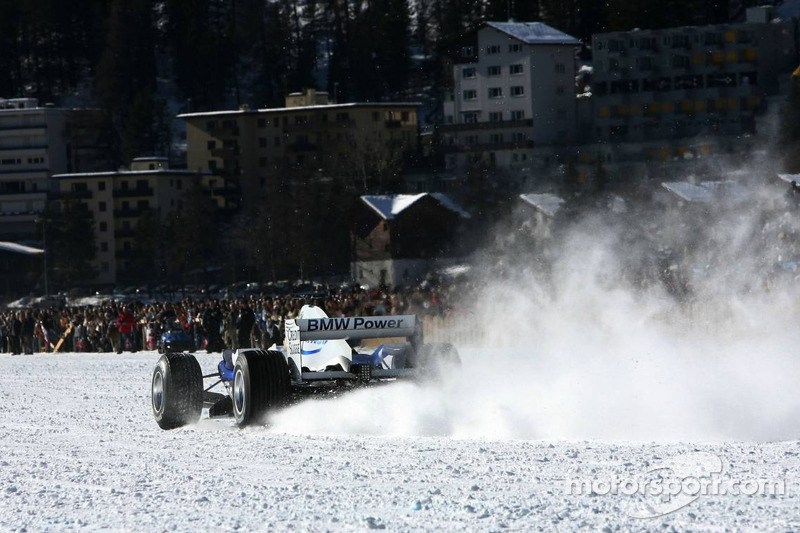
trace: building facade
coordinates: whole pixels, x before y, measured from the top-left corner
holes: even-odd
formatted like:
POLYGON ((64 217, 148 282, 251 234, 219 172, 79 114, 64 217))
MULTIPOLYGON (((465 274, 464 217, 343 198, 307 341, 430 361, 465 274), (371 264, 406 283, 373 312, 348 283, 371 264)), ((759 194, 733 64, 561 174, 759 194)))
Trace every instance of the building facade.
POLYGON ((170 169, 167 158, 138 158, 132 162, 130 170, 103 172, 60 174, 52 176, 58 182, 60 199, 76 199, 86 204, 92 214, 95 225, 95 239, 97 252, 93 266, 98 275, 96 282, 100 284, 114 284, 131 269, 131 261, 136 248, 137 224, 143 214, 150 211, 161 218, 173 210, 181 208, 184 195, 191 187, 207 178, 203 173, 193 171, 170 169))
POLYGON ((102 138, 102 118, 98 110, 40 107, 37 100, 32 98, 0 99, 0 240, 41 240, 36 233, 36 217, 44 208, 50 191, 57 190, 50 178, 55 173, 96 170, 107 166, 102 138))
POLYGON ((488 22, 459 43, 451 52, 452 90, 445 95, 444 122, 441 126, 447 169, 456 169, 478 164, 513 168, 529 165, 531 159, 550 152, 550 147, 570 145, 576 141, 575 90, 575 52, 581 41, 540 22, 488 22))
POLYGON ((327 94, 310 91, 287 96, 285 108, 209 112, 178 115, 186 121, 187 165, 190 170, 211 173, 204 180, 219 208, 232 210, 254 206, 268 189, 270 181, 280 176, 311 176, 352 174, 355 179, 380 169, 396 167, 406 155, 417 150, 417 103, 354 103, 338 104, 329 102, 327 94))
POLYGON ((735 135, 755 132, 755 115, 765 107, 765 97, 779 91, 779 75, 793 69, 798 59, 794 21, 772 21, 770 7, 748 8, 746 23, 595 34, 592 39, 594 69, 592 87, 594 139, 601 142, 642 142, 700 136, 735 135))

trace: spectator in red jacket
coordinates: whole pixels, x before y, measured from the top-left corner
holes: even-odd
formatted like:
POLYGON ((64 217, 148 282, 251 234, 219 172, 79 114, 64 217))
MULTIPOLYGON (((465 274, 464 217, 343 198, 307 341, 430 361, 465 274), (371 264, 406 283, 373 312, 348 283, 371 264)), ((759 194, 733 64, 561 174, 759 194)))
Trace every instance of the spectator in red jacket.
POLYGON ((120 338, 119 347, 117 353, 121 353, 125 347, 129 346, 131 352, 137 351, 136 349, 134 332, 135 326, 135 319, 129 307, 125 307, 118 317, 117 322, 120 338))

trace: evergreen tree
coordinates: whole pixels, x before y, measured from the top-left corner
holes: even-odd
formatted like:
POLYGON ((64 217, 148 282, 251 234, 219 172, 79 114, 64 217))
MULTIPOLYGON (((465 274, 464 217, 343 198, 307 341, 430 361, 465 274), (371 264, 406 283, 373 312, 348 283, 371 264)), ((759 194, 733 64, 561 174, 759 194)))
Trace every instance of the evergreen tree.
POLYGON ((75 200, 66 200, 62 202, 60 212, 44 216, 51 221, 48 232, 48 244, 51 248, 52 252, 51 256, 53 277, 57 283, 66 286, 93 281, 96 274, 90 264, 96 256, 94 221, 91 212, 85 203, 75 200))
POLYGON ((790 91, 780 116, 779 135, 778 145, 783 159, 783 170, 790 173, 795 173, 800 172, 800 68, 791 76, 790 91))

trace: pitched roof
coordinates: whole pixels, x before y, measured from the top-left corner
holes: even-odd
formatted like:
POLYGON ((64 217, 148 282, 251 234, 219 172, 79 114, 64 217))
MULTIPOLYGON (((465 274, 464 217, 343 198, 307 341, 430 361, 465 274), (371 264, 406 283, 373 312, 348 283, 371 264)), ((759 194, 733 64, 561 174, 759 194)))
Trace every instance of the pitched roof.
POLYGON ((716 201, 725 199, 730 200, 739 200, 743 199, 747 196, 747 192, 739 183, 732 181, 705 181, 697 185, 686 182, 663 182, 662 186, 680 198, 688 202, 699 203, 710 203, 716 201))
POLYGON ((504 33, 527 44, 549 44, 580 45, 581 41, 578 39, 540 22, 486 22, 486 25, 504 33))
POLYGON ((553 217, 556 215, 564 201, 563 199, 553 194, 547 193, 542 194, 521 194, 520 198, 525 202, 542 212, 548 216, 553 217))
POLYGON ((43 254, 44 250, 10 242, 6 242, 0 241, 0 251, 4 251, 8 252, 17 253, 25 255, 34 255, 43 254))
POLYGON ((378 214, 383 220, 390 220, 394 218, 406 209, 424 197, 429 196, 433 198, 445 208, 454 212, 463 218, 470 218, 470 215, 459 206, 450 198, 446 195, 441 193, 421 193, 414 195, 405 194, 391 195, 369 195, 361 196, 361 200, 378 214))

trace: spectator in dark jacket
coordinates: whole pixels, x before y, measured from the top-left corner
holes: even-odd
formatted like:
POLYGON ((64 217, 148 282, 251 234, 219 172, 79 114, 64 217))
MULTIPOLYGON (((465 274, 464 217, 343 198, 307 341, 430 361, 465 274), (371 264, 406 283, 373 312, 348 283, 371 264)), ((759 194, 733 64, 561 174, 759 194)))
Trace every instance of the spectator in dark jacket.
POLYGON ((32 311, 27 311, 22 320, 21 333, 20 333, 24 354, 33 354, 33 339, 36 327, 36 323, 32 311))
POLYGON ((14 355, 18 355, 22 353, 21 346, 22 322, 22 313, 18 312, 12 319, 10 331, 11 353, 14 355))
POLYGON ((238 343, 237 348, 247 348, 251 347, 251 332, 255 323, 255 317, 254 313, 247 302, 245 302, 240 309, 236 324, 237 337, 238 343))
POLYGON ((206 348, 208 353, 222 351, 222 340, 220 334, 220 328, 223 318, 223 316, 215 300, 210 300, 208 306, 202 314, 202 324, 207 337, 207 341, 206 348))

